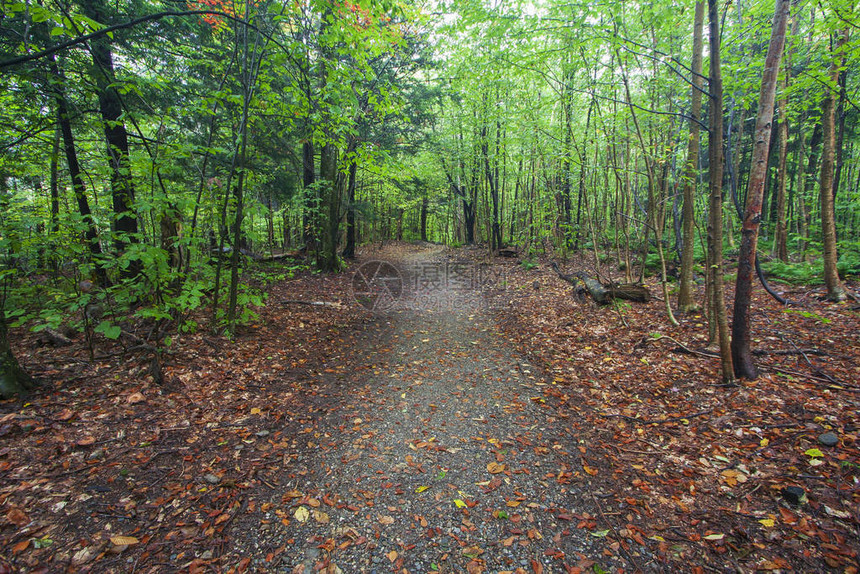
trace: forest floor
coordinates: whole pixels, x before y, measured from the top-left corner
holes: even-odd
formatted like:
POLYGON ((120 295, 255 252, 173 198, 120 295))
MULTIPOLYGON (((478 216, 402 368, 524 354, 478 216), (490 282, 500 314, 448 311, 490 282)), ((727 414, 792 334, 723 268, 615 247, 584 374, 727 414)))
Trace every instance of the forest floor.
MULTIPOLYGON (((398 244, 368 248, 346 273, 331 276, 306 273, 267 285, 268 305, 232 341, 199 333, 177 337, 165 359, 165 384, 154 385, 146 356, 124 355, 118 344, 100 339, 92 362, 82 336, 66 347, 45 347, 31 333, 15 332, 16 353, 43 384, 28 403, 0 402, 0 572, 454 572, 755 571, 760 570, 856 572, 860 542, 860 425, 860 314, 851 305, 822 302, 822 289, 780 287, 794 304, 784 309, 759 291, 754 302, 754 334, 763 376, 733 387, 719 386, 717 361, 705 353, 706 321, 700 314, 680 318, 681 327, 671 327, 659 301, 601 307, 579 299, 548 267, 489 257, 484 250, 398 244)), ((564 270, 588 270, 586 263, 567 261, 564 270)))

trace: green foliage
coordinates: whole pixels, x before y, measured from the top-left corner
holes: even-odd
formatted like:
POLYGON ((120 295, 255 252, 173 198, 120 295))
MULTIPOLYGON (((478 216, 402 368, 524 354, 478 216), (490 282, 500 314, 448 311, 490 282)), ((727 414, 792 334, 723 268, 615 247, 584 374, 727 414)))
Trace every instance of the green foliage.
POLYGON ((803 317, 816 320, 823 324, 829 324, 831 320, 812 312, 799 309, 785 309, 781 312, 786 313, 790 313, 799 315, 803 317))
POLYGON ((778 260, 772 260, 761 264, 762 268, 768 276, 791 284, 816 285, 823 284, 823 264, 819 261, 812 263, 806 261, 798 263, 785 262, 778 260))

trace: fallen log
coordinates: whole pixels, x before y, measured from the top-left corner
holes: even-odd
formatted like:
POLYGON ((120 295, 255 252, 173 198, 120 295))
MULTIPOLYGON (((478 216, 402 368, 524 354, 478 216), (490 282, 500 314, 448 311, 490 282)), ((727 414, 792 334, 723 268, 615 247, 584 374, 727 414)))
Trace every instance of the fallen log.
POLYGON ((644 285, 631 283, 619 284, 612 283, 604 284, 582 272, 576 272, 569 275, 562 273, 557 264, 554 262, 550 265, 560 278, 577 287, 581 283, 594 301, 600 304, 608 304, 614 299, 621 299, 644 303, 649 301, 651 297, 649 290, 644 285))

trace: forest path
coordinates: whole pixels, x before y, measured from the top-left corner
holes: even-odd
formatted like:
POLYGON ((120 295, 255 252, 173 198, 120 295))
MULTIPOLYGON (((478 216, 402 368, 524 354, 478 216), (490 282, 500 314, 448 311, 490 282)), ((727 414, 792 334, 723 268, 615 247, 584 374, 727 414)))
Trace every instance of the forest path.
POLYGON ((308 447, 290 464, 299 466, 299 474, 284 475, 281 484, 290 507, 287 524, 260 531, 253 554, 284 546, 278 571, 308 571, 333 563, 343 572, 560 572, 595 557, 597 540, 575 526, 593 506, 591 495, 577 489, 584 476, 578 441, 545 401, 542 388, 552 383, 516 351, 497 327, 474 278, 482 271, 466 260, 455 260, 436 247, 394 258, 379 254, 391 267, 378 268, 376 284, 385 272, 391 284, 393 267, 402 275, 402 288, 388 310, 371 314, 345 356, 326 363, 327 382, 310 387, 316 410, 299 431, 298 446, 308 447))

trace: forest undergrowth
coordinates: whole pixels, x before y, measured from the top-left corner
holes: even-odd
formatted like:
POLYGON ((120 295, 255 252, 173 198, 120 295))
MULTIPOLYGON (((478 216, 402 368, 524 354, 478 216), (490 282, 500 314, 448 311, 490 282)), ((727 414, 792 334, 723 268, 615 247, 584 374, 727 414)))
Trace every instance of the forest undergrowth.
MULTIPOLYGON (((857 441, 860 394, 860 315, 851 305, 823 302, 823 287, 777 286, 793 304, 783 308, 757 288, 753 313, 756 359, 764 375, 729 388, 719 384, 718 361, 706 348, 707 320, 703 315, 679 316, 680 327, 671 327, 659 301, 601 306, 578 298, 542 259, 528 265, 514 259, 490 258, 483 249, 467 248, 445 252, 490 266, 502 281, 486 293, 504 344, 527 356, 540 374, 533 395, 516 408, 533 408, 564 428, 570 440, 524 447, 533 456, 566 457, 560 467, 538 475, 512 474, 511 445, 480 444, 497 458, 486 466, 487 479, 528 480, 583 493, 578 508, 553 511, 551 538, 528 525, 528 517, 544 508, 514 496, 507 509, 487 508, 487 521, 526 517, 524 523, 507 522, 506 538, 466 545, 440 561, 425 561, 423 571, 517 572, 652 571, 857 571, 860 452, 857 441), (490 563, 490 556, 509 547, 534 552, 534 558, 505 567, 490 563), (576 539, 591 543, 578 554, 569 547, 576 539)), ((320 426, 320 413, 331 407, 332 387, 378 369, 377 358, 357 359, 353 352, 377 321, 353 301, 350 282, 354 268, 337 275, 303 273, 267 286, 268 305, 230 341, 201 331, 178 337, 165 357, 164 385, 153 384, 147 356, 124 353, 118 342, 98 338, 95 359, 91 361, 82 334, 69 346, 49 347, 24 330, 13 332, 16 353, 42 385, 28 401, 0 403, 0 572, 349 571, 338 556, 367 554, 370 572, 410 571, 403 559, 422 548, 397 547, 371 561, 386 527, 399 528, 396 506, 375 508, 373 494, 358 506, 383 518, 369 530, 339 528, 331 538, 321 537, 295 562, 289 538, 248 555, 241 539, 250 524, 289 530, 307 521, 321 527, 338 513, 362 516, 347 492, 328 492, 309 482, 339 470, 309 468, 317 450, 333 447, 342 437, 320 426)), ((421 494, 431 486, 417 455, 446 456, 431 437, 409 444, 417 462, 403 465, 403 476, 378 487, 421 494)), ((353 417, 340 426, 355 448, 372 448, 367 416, 353 417)), ((483 509, 465 497, 455 525, 462 538, 483 509)), ((407 518, 422 527, 439 497, 407 518)), ((400 244, 381 254, 396 257, 421 249, 400 244)), ((586 262, 558 261, 563 271, 588 270, 586 262)), ((436 537, 432 524, 419 544, 436 537)), ((381 253, 367 250, 358 263, 381 253)))
MULTIPOLYGON (((558 410, 601 456, 588 460, 592 482, 602 484, 614 504, 628 509, 607 518, 616 549, 645 539, 671 560, 681 558, 695 571, 749 571, 772 570, 857 572, 860 451, 857 443, 860 400, 860 313, 853 303, 834 304, 824 301, 824 287, 775 285, 791 305, 782 307, 757 284, 753 300, 754 351, 762 377, 727 387, 720 384, 718 358, 707 348, 707 318, 701 314, 679 315, 680 327, 671 327, 658 299, 646 304, 620 302, 603 307, 573 298, 573 292, 542 260, 539 266, 510 264, 501 320, 511 340, 527 350, 554 378, 544 394, 559 401, 558 410)), ((579 260, 566 263, 568 269, 594 269, 592 264, 579 260)), ((660 294, 658 282, 651 280, 651 293, 660 294)), ((734 290, 726 291, 730 309, 734 290)))

